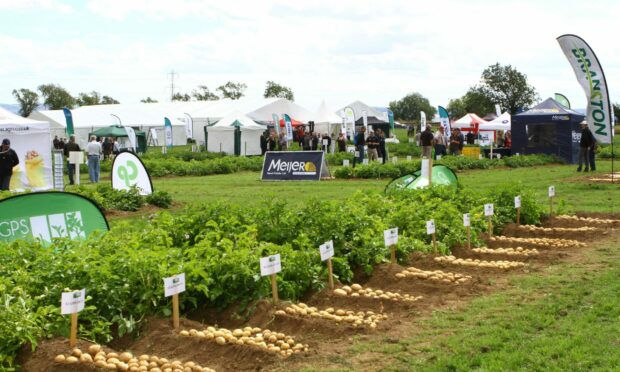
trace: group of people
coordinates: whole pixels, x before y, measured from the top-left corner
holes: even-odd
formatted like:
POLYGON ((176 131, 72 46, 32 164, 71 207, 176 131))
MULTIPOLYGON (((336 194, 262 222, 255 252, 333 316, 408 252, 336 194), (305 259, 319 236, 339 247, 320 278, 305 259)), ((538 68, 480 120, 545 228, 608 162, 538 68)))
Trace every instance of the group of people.
POLYGON ((435 159, 439 156, 444 156, 449 154, 457 156, 461 154, 466 139, 458 128, 453 128, 451 132, 450 136, 447 135, 443 126, 439 127, 437 132, 433 134, 431 127, 427 126, 425 130, 420 133, 419 143, 422 148, 422 152, 421 156, 424 158, 430 158, 434 148, 435 152, 435 159))
MULTIPOLYGON (((381 158, 384 165, 388 157, 385 141, 385 134, 381 129, 377 129, 374 131, 370 130, 367 137, 365 133, 366 131, 366 127, 361 127, 359 132, 355 135, 355 144, 358 157, 357 158, 358 162, 363 163, 365 147, 368 149, 368 161, 375 161, 381 158)), ((343 151, 346 151, 346 147, 343 151)))
MULTIPOLYGON (((299 143, 299 147, 305 151, 315 151, 317 150, 328 151, 332 143, 332 138, 326 133, 321 135, 313 132, 304 132, 300 125, 300 129, 297 130, 294 139, 299 143)), ((286 135, 283 131, 278 134, 272 129, 263 132, 260 137, 261 154, 263 155, 268 151, 288 151, 288 143, 286 135)), ((345 145, 342 151, 346 151, 346 140, 345 145)))
MULTIPOLYGON (((105 160, 110 159, 112 155, 116 155, 120 153, 120 147, 116 138, 112 137, 97 138, 96 136, 91 136, 89 141, 84 150, 87 154, 87 161, 89 172, 89 178, 90 182, 95 183, 99 182, 100 170, 100 162, 102 158, 105 160)), ((67 171, 70 185, 74 184, 75 165, 69 161, 70 152, 77 152, 82 151, 73 134, 67 142, 64 138, 59 139, 56 135, 53 141, 53 145, 54 149, 63 150, 63 153, 67 160, 67 171)))

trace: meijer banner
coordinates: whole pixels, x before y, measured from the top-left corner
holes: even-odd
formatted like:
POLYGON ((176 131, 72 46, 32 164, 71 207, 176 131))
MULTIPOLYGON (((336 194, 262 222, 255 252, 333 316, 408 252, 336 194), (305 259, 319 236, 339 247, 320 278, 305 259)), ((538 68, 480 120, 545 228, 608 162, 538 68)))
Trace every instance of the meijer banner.
POLYGON ((320 180, 322 173, 325 175, 327 171, 324 161, 324 151, 291 151, 289 152, 267 152, 264 159, 262 174, 261 180, 320 180))
POLYGON ((139 157, 133 153, 128 151, 126 152, 122 152, 115 157, 112 167, 112 187, 116 190, 129 190, 132 186, 136 186, 140 191, 140 195, 149 195, 153 193, 153 188, 149 173, 139 157))
POLYGON ((584 90, 588 101, 586 118, 588 126, 599 143, 611 143, 612 139, 613 117, 612 109, 610 103, 607 85, 603 70, 595 54, 586 42, 578 36, 567 34, 556 38, 561 48, 571 65, 578 81, 584 90))
POLYGON ((45 243, 51 243, 52 238, 69 238, 73 240, 79 240, 84 239, 94 231, 105 231, 109 230, 108 224, 103 214, 94 202, 80 195, 61 192, 41 192, 39 193, 23 194, 7 198, 0 202, 0 241, 12 241, 18 239, 24 239, 29 240, 38 239, 45 243))

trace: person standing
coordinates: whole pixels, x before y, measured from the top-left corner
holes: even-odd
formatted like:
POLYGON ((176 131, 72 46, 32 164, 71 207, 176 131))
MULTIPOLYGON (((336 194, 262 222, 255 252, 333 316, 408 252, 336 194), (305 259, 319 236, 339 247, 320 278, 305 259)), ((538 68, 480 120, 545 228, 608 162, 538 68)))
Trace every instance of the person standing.
POLYGON ((369 161, 374 161, 378 159, 378 154, 379 140, 378 138, 373 131, 370 131, 367 140, 366 139, 368 150, 368 157, 369 161))
POLYGON ((288 145, 286 137, 284 132, 280 132, 278 140, 279 146, 280 151, 287 151, 287 147, 288 145))
POLYGON ((321 145, 324 152, 329 153, 331 146, 332 141, 331 136, 328 135, 328 133, 324 133, 321 139, 322 143, 321 145), (326 144, 324 143, 326 140, 326 144))
POLYGON ((77 152, 81 151, 80 147, 75 141, 75 136, 71 134, 69 141, 65 146, 63 151, 65 156, 67 159, 67 169, 69 180, 69 184, 72 185, 74 184, 75 164, 70 163, 69 158, 70 152, 77 152))
POLYGON ((261 134, 260 139, 260 141, 261 155, 265 155, 266 151, 267 151, 268 133, 269 132, 265 131, 261 134))
POLYGON ((379 142, 379 147, 378 149, 379 155, 382 159, 382 163, 385 164, 387 160, 388 155, 387 152, 385 140, 385 134, 382 130, 378 130, 379 136, 378 134, 379 142))
POLYGON ((432 133, 431 128, 430 126, 427 126, 425 130, 420 134, 420 141, 422 148, 422 157, 425 158, 430 159, 431 155, 432 148, 434 140, 434 137, 432 133))
POLYGON ((460 138, 458 132, 456 128, 454 128, 450 137, 449 148, 450 155, 452 155, 456 156, 460 155, 460 144, 461 146, 460 138))
POLYGON ((268 140, 268 151, 275 151, 276 149, 276 142, 275 135, 274 133, 270 133, 268 140))
POLYGON ((580 124, 581 124, 581 137, 580 142, 579 161, 577 171, 581 173, 583 163, 585 163, 585 167, 584 171, 588 172, 590 168, 590 156, 589 152, 594 145, 594 137, 592 133, 588 127, 587 121, 583 120, 580 124))
POLYGON ((100 169, 100 162, 102 151, 102 147, 100 142, 98 142, 96 136, 91 136, 90 141, 86 146, 86 150, 88 157, 89 178, 92 183, 96 183, 99 181, 100 169))
POLYGON ((17 155, 15 151, 10 148, 10 140, 6 137, 2 142, 0 149, 0 190, 9 190, 11 177, 12 177, 14 167, 19 164, 19 160, 17 155))
POLYGON ((434 146, 435 154, 434 159, 437 159, 437 156, 443 156, 447 155, 448 140, 448 136, 446 136, 444 127, 440 125, 438 131, 434 137, 434 146))
POLYGON ((346 148, 347 140, 344 133, 340 132, 339 136, 337 140, 338 150, 338 152, 346 152, 346 148))
POLYGON ((358 152, 358 162, 362 164, 364 157, 364 150, 366 143, 365 131, 365 127, 361 127, 359 131, 356 136, 355 140, 356 148, 358 152))

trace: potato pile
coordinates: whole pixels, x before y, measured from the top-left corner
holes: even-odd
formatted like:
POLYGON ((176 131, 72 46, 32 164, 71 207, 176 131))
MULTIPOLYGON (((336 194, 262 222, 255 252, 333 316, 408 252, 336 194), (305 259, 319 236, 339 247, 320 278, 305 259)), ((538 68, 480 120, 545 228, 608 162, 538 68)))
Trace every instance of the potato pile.
POLYGON ((582 243, 576 240, 564 239, 542 238, 522 238, 514 237, 498 236, 489 238, 492 241, 496 241, 512 243, 526 243, 552 248, 564 248, 577 246, 578 247, 585 247, 585 243, 582 243))
POLYGON ((415 277, 419 278, 447 283, 451 283, 460 284, 465 282, 473 278, 470 276, 456 273, 446 272, 439 270, 430 271, 426 271, 413 267, 409 267, 401 272, 394 275, 398 278, 415 277))
POLYGON ((565 220, 580 221, 589 223, 600 224, 614 224, 612 223, 617 222, 620 220, 607 219, 595 218, 587 217, 583 217, 564 215, 560 215, 555 217, 556 219, 565 220))
POLYGON ((512 256, 523 256, 527 257, 530 256, 539 255, 539 251, 536 249, 524 249, 523 247, 511 248, 502 248, 490 249, 486 247, 482 247, 480 248, 472 248, 472 252, 478 253, 489 254, 504 254, 512 256))
POLYGON ((92 365, 96 367, 109 370, 128 371, 172 372, 212 372, 215 370, 205 367, 203 367, 191 361, 183 363, 177 360, 172 361, 152 355, 143 355, 136 357, 127 352, 119 353, 111 352, 107 353, 103 351, 100 345, 90 345, 88 352, 84 352, 78 348, 74 348, 70 356, 60 354, 55 357, 54 362, 62 364, 79 364, 92 365))
POLYGON ((357 312, 340 309, 328 308, 324 310, 319 310, 314 307, 310 307, 302 303, 287 306, 284 310, 277 310, 275 315, 285 315, 285 314, 316 318, 321 318, 343 324, 347 323, 355 327, 368 327, 372 329, 375 329, 380 321, 387 319, 387 315, 383 314, 377 314, 372 311, 361 311, 357 312))
POLYGON ((477 259, 473 259, 469 258, 465 259, 457 258, 453 256, 440 256, 433 259, 438 262, 444 262, 456 265, 470 266, 485 267, 489 268, 510 269, 525 266, 525 263, 521 262, 513 261, 486 261, 477 259))
POLYGON ((559 227, 550 227, 552 228, 539 227, 532 225, 520 225, 519 228, 523 230, 534 232, 588 232, 600 230, 598 228, 586 226, 578 227, 567 228, 559 227))
POLYGON ((380 299, 398 301, 404 301, 413 302, 418 300, 422 298, 422 296, 414 296, 407 294, 402 294, 395 292, 384 291, 379 289, 374 290, 370 288, 364 288, 358 284, 353 284, 350 286, 344 286, 333 291, 334 295, 343 297, 347 296, 356 297, 364 297, 376 299, 380 299))
POLYGON ((236 329, 232 331, 225 328, 208 327, 202 331, 194 329, 180 331, 179 334, 186 337, 195 337, 213 341, 220 345, 230 344, 255 346, 271 352, 277 353, 283 356, 287 356, 304 351, 308 351, 308 346, 301 343, 297 343, 293 338, 282 333, 274 332, 267 329, 263 330, 259 328, 246 327, 242 329, 236 329))

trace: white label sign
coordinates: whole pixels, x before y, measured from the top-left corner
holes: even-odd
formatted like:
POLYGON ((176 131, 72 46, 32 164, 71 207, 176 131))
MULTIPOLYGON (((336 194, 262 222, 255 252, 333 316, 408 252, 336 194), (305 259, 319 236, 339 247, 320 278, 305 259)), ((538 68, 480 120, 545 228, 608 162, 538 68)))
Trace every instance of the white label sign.
POLYGON ((471 226, 470 221, 470 217, 469 213, 465 213, 464 215, 463 213, 463 224, 466 228, 467 227, 471 226))
POLYGON ((72 164, 83 164, 84 162, 84 153, 81 151, 73 151, 69 152, 69 163, 72 164))
POLYGON ((348 167, 350 163, 351 162, 347 159, 344 159, 343 161, 343 165, 344 167, 348 167))
POLYGON ((494 212, 493 208, 493 204, 485 204, 484 206, 484 210, 485 216, 493 216, 494 212))
POLYGON ((553 186, 549 186, 548 193, 548 195, 550 198, 555 196, 555 187, 553 186))
POLYGON ((411 161, 412 160, 412 156, 408 155, 407 155, 406 159, 407 161, 411 161))
POLYGON ((384 237, 385 245, 389 247, 389 246, 396 245, 398 241, 398 228, 393 228, 384 231, 384 237))
POLYGON ((83 310, 85 305, 85 289, 80 290, 72 292, 63 292, 61 299, 61 315, 72 314, 77 313, 83 310))
POLYGON ((392 158, 392 163, 395 164, 398 162, 398 158, 395 156, 393 157, 392 158))
POLYGON ((281 261, 280 254, 276 254, 274 255, 260 258, 260 262, 261 276, 266 276, 270 275, 275 274, 281 271, 281 261))
POLYGON ((185 275, 186 274, 182 273, 177 275, 162 279, 164 280, 165 298, 185 291, 185 275))
POLYGON ((369 160, 366 158, 364 158, 362 163, 364 164, 362 165, 367 165, 369 164, 369 160))
POLYGON ((421 177, 427 179, 428 181, 430 174, 430 159, 423 158, 421 162, 421 177))
POLYGON ((515 208, 521 208, 521 198, 520 196, 516 196, 514 199, 514 204, 515 208))
POLYGON ((426 227, 428 236, 429 235, 434 234, 436 230, 435 228, 435 224, 434 220, 428 220, 430 221, 426 221, 426 227))
POLYGON ((334 256, 334 252, 333 241, 331 240, 319 246, 321 258, 322 262, 334 256))

